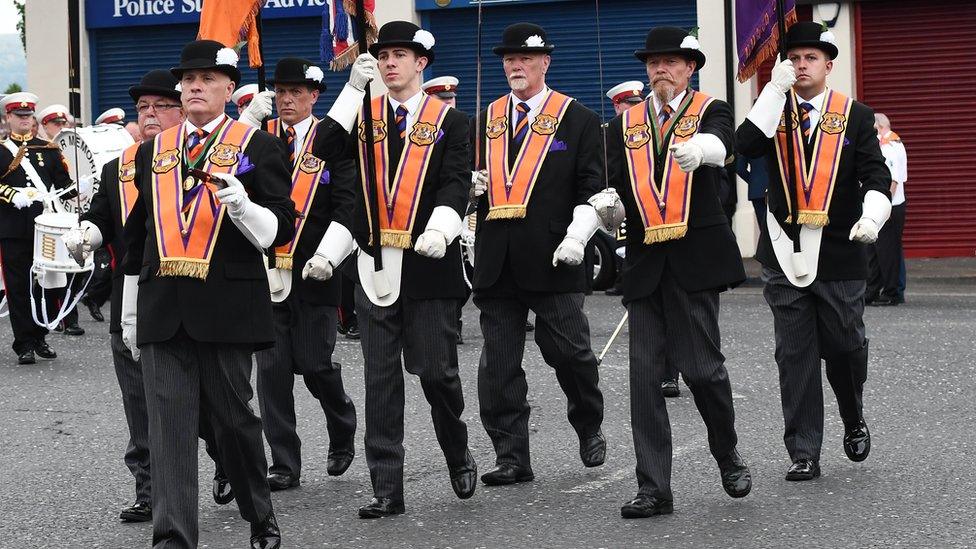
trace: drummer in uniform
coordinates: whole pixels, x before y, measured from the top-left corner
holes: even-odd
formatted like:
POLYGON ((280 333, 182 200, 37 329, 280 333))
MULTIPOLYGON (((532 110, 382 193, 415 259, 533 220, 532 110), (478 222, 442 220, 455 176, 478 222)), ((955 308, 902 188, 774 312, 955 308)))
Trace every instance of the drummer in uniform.
POLYGON ((95 125, 108 124, 116 124, 120 126, 125 126, 125 121, 126 115, 124 109, 117 107, 113 107, 100 114, 95 121, 95 125))
POLYGON ((49 142, 36 136, 32 131, 37 97, 33 93, 19 92, 5 97, 0 105, 11 131, 9 138, 0 142, 0 260, 4 282, 6 286, 10 320, 14 336, 13 349, 18 356, 18 364, 34 364, 37 356, 47 359, 57 358, 57 354, 45 341, 48 331, 34 322, 28 288, 33 288, 31 269, 33 262, 34 219, 44 211, 40 190, 63 189, 73 185, 60 150, 49 142))
POLYGON ((259 89, 257 84, 247 84, 237 89, 232 95, 231 100, 237 107, 238 115, 241 116, 251 103, 255 95, 258 93, 259 89))
POLYGON ((54 139, 62 129, 70 127, 71 116, 67 107, 60 104, 53 104, 38 112, 36 116, 41 128, 43 135, 50 141, 54 139))

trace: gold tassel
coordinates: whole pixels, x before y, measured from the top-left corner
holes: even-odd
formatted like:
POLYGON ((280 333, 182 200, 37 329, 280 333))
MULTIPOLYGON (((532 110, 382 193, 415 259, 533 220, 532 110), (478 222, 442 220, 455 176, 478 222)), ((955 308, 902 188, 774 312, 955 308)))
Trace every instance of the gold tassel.
POLYGON ((645 228, 644 244, 652 244, 679 239, 685 236, 687 232, 687 225, 663 227, 655 227, 645 228))
POLYGON ((504 206, 497 206, 491 207, 486 217, 486 220, 505 219, 520 219, 526 217, 526 207, 521 205, 508 205, 504 206))
POLYGON ((209 273, 209 264, 195 261, 179 260, 165 260, 161 262, 157 276, 184 277, 194 278, 202 280, 206 280, 209 273))
POLYGON ((344 51, 333 59, 330 63, 330 69, 335 72, 343 70, 349 66, 358 57, 358 48, 355 42, 344 51))
POLYGON ((799 224, 804 225, 810 225, 818 227, 823 227, 829 224, 828 214, 821 212, 800 212, 798 216, 799 224))
POLYGON ((293 257, 289 256, 276 256, 275 261, 275 268, 280 269, 292 271, 293 267, 294 261, 293 257))
POLYGON ((410 233, 405 231, 381 231, 381 245, 384 246, 406 249, 410 249, 412 246, 412 238, 410 233))

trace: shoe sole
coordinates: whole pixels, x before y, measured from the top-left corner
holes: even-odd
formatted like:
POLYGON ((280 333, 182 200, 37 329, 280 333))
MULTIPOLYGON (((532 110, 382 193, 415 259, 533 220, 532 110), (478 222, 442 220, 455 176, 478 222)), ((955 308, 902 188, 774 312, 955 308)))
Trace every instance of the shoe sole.
POLYGON ((122 512, 120 515, 120 521, 127 523, 150 522, 152 521, 152 515, 147 515, 122 512))
POLYGON ((673 504, 662 507, 656 508, 651 512, 649 513, 633 509, 621 508, 621 517, 627 519, 648 518, 657 515, 673 514, 673 504))
POLYGON ((359 509, 358 514, 359 518, 364 519, 376 519, 403 514, 406 510, 402 508, 397 509, 390 512, 384 513, 359 509))
POLYGON ((283 486, 279 485, 277 486, 273 486, 269 484, 270 491, 274 492, 286 490, 298 487, 301 485, 300 479, 292 482, 288 484, 283 486))
POLYGON ((486 479, 486 477, 482 475, 481 479, 482 483, 488 486, 503 486, 521 483, 530 482, 534 480, 534 474, 529 475, 518 477, 511 481, 507 480, 502 481, 490 479, 486 479))
POLYGON ((26 361, 22 360, 18 360, 18 365, 29 365, 36 364, 36 359, 34 360, 26 361))
POLYGON ((813 480, 821 476, 819 471, 811 474, 809 473, 798 474, 796 473, 788 473, 785 478, 785 480, 795 482, 804 481, 808 481, 813 480))

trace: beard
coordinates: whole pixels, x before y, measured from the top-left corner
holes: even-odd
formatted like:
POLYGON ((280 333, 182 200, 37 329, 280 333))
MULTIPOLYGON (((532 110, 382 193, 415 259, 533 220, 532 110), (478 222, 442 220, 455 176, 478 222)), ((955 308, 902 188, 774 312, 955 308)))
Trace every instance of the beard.
POLYGON ((654 94, 658 101, 663 105, 665 105, 671 102, 677 94, 676 86, 670 80, 662 79, 655 82, 653 86, 654 94))
POLYGON ((514 76, 508 78, 508 82, 510 87, 513 91, 521 91, 525 90, 528 86, 528 80, 523 76, 514 76))

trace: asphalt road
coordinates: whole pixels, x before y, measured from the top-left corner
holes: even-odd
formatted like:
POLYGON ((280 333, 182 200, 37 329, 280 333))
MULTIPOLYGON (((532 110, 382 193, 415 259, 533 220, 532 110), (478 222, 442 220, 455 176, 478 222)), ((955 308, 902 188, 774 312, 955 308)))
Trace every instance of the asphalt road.
MULTIPOLYGON (((525 365, 530 386, 534 482, 514 487, 479 488, 474 498, 462 502, 454 497, 418 382, 408 375, 406 429, 406 515, 374 521, 358 520, 355 510, 371 496, 360 431, 356 460, 344 477, 330 478, 324 470, 328 442, 322 413, 299 380, 296 384, 299 430, 304 440, 302 487, 273 495, 285 547, 933 547, 976 547, 976 436, 974 432, 976 288, 971 284, 912 283, 906 306, 869 310, 866 317, 872 352, 865 396, 866 417, 874 437, 871 457, 862 464, 848 462, 841 447, 842 428, 831 392, 826 390, 827 418, 821 480, 791 484, 782 480, 789 463, 782 441, 782 424, 770 315, 758 287, 744 287, 723 295, 721 325, 736 407, 740 452, 752 467, 755 488, 747 498, 735 501, 725 496, 705 441, 705 431, 686 386, 669 406, 674 438, 674 515, 642 520, 621 520, 618 507, 637 492, 629 418, 626 329, 608 354, 600 370, 606 405, 607 464, 597 469, 581 467, 576 437, 565 418, 565 400, 534 344, 528 343, 525 365)), ((0 487, 0 548, 149 547, 151 525, 118 523, 118 510, 133 499, 132 479, 121 461, 127 435, 108 344, 107 325, 93 322, 83 310, 82 323, 89 333, 77 339, 54 334, 50 339, 61 358, 25 367, 15 365, 8 322, 0 320, 0 487)), ((473 454, 483 471, 493 464, 491 445, 479 421, 475 374, 481 345, 476 309, 469 304, 465 312, 465 344, 459 348, 473 454)), ((212 467, 201 448, 201 547, 246 547, 248 530, 233 504, 218 508, 209 497, 212 467)), ((586 300, 595 348, 600 351, 623 313, 618 299, 598 294, 586 300)), ((335 359, 343 364, 347 388, 359 407, 364 399, 359 343, 340 339, 335 359)))

